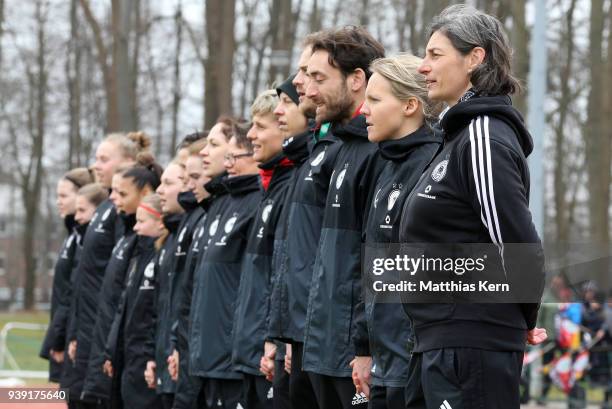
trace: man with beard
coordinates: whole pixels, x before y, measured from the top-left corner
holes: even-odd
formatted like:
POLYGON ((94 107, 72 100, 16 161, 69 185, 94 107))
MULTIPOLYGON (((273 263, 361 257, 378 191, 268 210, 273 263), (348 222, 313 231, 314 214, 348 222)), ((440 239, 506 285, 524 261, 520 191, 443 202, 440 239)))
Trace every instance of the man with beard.
POLYGON ((320 240, 312 276, 304 336, 303 368, 310 374, 319 406, 323 409, 365 407, 368 399, 361 393, 357 394, 351 378, 352 372, 349 363, 356 354, 351 338, 355 331, 353 327, 355 309, 361 293, 361 236, 372 187, 381 169, 382 161, 377 157, 377 146, 368 141, 365 119, 359 112, 365 97, 365 89, 370 76, 369 65, 373 60, 384 56, 384 47, 361 27, 346 27, 322 35, 313 43, 307 71, 311 80, 305 94, 316 104, 316 121, 320 123, 331 122, 330 132, 342 141, 335 159, 326 199, 320 240))

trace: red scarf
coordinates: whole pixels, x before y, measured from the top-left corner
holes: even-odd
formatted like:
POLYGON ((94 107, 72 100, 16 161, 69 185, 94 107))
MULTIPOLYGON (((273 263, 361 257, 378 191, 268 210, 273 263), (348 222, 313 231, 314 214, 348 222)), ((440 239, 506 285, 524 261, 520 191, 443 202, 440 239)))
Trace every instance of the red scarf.
POLYGON ((351 118, 352 120, 361 114, 361 109, 365 101, 358 106, 356 110, 353 114, 351 118))
POLYGON ((279 167, 288 167, 293 166, 293 162, 286 157, 281 160, 279 164, 274 167, 270 169, 260 169, 259 172, 261 180, 262 185, 265 191, 267 191, 273 175, 276 168, 279 167))

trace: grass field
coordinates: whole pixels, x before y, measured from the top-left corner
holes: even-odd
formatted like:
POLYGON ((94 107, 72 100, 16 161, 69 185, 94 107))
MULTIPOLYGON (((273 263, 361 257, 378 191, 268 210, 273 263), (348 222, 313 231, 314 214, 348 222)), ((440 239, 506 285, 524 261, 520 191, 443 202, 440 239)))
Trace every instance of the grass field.
MULTIPOLYGON (((7 346, 20 368, 24 370, 44 371, 48 370, 48 361, 38 357, 40 346, 44 337, 44 331, 31 331, 15 329, 10 332, 7 338, 7 346)), ((49 317, 48 312, 22 312, 16 313, 0 312, 0 330, 7 322, 19 322, 28 323, 47 324, 49 317)), ((601 402, 603 397, 603 393, 601 389, 593 389, 587 388, 587 399, 591 402, 601 402)), ((552 388, 549 394, 550 401, 564 402, 566 397, 561 391, 556 388, 552 388)), ((25 379, 27 386, 49 386, 44 379, 25 379)), ((4 367, 0 369, 11 369, 6 361, 4 367)), ((4 408, 4 404, 0 404, 0 408, 4 408)))
MULTIPOLYGON (((42 359, 38 356, 41 344, 45 334, 45 331, 38 331, 15 329, 10 331, 7 337, 7 348, 13 356, 21 370, 33 370, 42 371, 48 369, 48 361, 42 359)), ((42 324, 47 324, 49 319, 49 312, 24 312, 22 313, 0 313, 0 328, 3 328, 6 323, 11 322, 18 322, 42 324)), ((4 367, 0 369, 11 369, 6 361, 4 367)))

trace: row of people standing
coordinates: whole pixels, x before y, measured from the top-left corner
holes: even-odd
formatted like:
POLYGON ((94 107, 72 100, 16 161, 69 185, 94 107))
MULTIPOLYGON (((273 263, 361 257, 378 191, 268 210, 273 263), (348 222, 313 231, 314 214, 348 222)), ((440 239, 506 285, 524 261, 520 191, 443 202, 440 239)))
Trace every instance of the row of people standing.
MULTIPOLYGON (((348 27, 311 34, 305 38, 297 72, 275 89, 260 94, 251 106, 251 122, 224 117, 186 149, 186 162, 175 159, 162 174, 150 156, 141 152, 147 146, 120 135, 109 136, 97 149, 95 170, 101 184, 112 189, 111 199, 101 204, 81 241, 80 258, 74 265, 71 317, 65 339, 65 373, 73 375, 70 386, 76 407, 252 408, 449 407, 518 407, 520 371, 525 342, 538 343, 546 336, 534 328, 539 307, 535 304, 420 304, 382 303, 364 296, 362 277, 362 245, 396 243, 494 243, 500 249, 496 261, 509 275, 516 274, 515 259, 505 258, 504 243, 535 243, 530 260, 540 267, 543 259, 528 207, 529 178, 526 157, 532 150, 531 138, 508 96, 520 88, 510 73, 510 50, 499 20, 466 6, 451 6, 435 19, 424 60, 406 54, 385 58, 383 46, 362 28, 348 27), (448 106, 439 120, 440 104, 448 106)), ((534 287, 541 287, 543 276, 532 276, 534 287)), ((52 347, 52 358, 63 350, 52 347)))

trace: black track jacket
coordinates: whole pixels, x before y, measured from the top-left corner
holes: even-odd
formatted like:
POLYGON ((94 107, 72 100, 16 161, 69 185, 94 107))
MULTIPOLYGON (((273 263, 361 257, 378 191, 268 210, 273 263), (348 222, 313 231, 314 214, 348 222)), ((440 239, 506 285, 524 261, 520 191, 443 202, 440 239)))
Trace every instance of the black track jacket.
MULTIPOLYGON (((509 96, 473 97, 450 108, 440 122, 444 134, 443 146, 421 178, 405 204, 400 229, 400 241, 411 243, 494 243, 498 250, 492 253, 487 262, 511 279, 525 273, 518 266, 527 262, 532 273, 529 279, 535 289, 543 290, 543 255, 541 245, 529 211, 529 173, 526 158, 532 151, 533 143, 520 115, 512 106, 509 96), (529 248, 517 255, 512 243, 530 243, 529 248)), ((535 326, 539 304, 451 303, 405 304, 405 309, 413 321, 416 352, 449 347, 466 347, 508 351, 524 351, 527 330, 535 326)))

